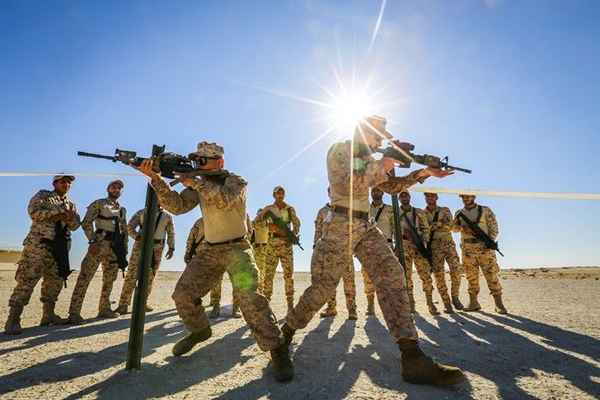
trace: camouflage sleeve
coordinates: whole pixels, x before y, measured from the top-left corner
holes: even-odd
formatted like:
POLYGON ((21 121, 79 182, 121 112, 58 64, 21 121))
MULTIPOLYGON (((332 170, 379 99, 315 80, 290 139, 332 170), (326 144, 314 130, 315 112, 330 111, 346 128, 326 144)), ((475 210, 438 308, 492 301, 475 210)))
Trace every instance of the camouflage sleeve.
POLYGON ((499 229, 496 217, 492 210, 491 209, 486 207, 486 211, 487 211, 485 216, 487 225, 488 227, 488 233, 490 237, 494 240, 496 240, 499 234, 499 229))
POLYGON ((138 210, 133 216, 130 220, 127 226, 127 231, 129 235, 133 240, 137 240, 140 239, 141 231, 140 233, 139 229, 141 225, 141 218, 144 211, 145 210, 138 210))
POLYGON ((167 244, 169 248, 174 250, 175 248, 175 234, 174 223, 173 219, 169 214, 169 219, 166 226, 167 240, 167 244))
POLYGON ((317 215, 316 219, 315 220, 315 230, 314 234, 313 245, 322 237, 322 229, 324 220, 324 216, 322 210, 320 210, 317 215))
POLYGON ((295 209, 292 207, 289 208, 290 219, 293 225, 293 230, 294 234, 298 235, 300 228, 301 223, 298 217, 297 216, 295 209))
POLYGON ((75 215, 74 219, 67 221, 66 224, 69 230, 74 231, 78 229, 81 225, 81 220, 76 207, 74 203, 70 201, 69 202, 69 207, 75 214, 75 215))
POLYGON ((187 238, 186 243, 185 253, 186 257, 190 254, 191 250, 192 247, 196 239, 197 235, 197 228, 198 222, 196 222, 190 230, 190 231, 187 238))
POLYGON ((401 177, 395 177, 387 176, 387 180, 377 186, 381 190, 387 193, 392 194, 396 194, 408 189, 417 183, 423 183, 426 178, 418 178, 418 175, 422 169, 411 172, 409 175, 401 177))
POLYGON ((253 224, 255 225, 259 223, 264 222, 265 218, 265 213, 267 209, 267 207, 262 208, 258 209, 257 214, 254 220, 253 219, 253 224))
POLYGON ((93 201, 88 207, 85 216, 81 223, 82 228, 86 237, 90 241, 94 239, 94 228, 93 224, 95 220, 99 214, 100 209, 98 201, 93 201))
POLYGON ((35 222, 43 222, 65 211, 63 208, 57 205, 54 205, 47 201, 48 193, 47 191, 38 191, 31 199, 28 205, 28 212, 31 219, 35 222))
POLYGON ((460 220, 458 217, 460 210, 455 213, 454 218, 452 222, 452 232, 462 232, 462 225, 460 220))
POLYGON ((199 202, 198 192, 190 188, 184 189, 181 193, 171 190, 169 186, 162 178, 159 177, 151 180, 151 184, 157 195, 160 205, 166 210, 173 214, 178 215, 186 213, 195 207, 199 202))
POLYGON ((430 225, 427 219, 427 217, 423 211, 419 211, 417 214, 417 228, 421 236, 422 240, 426 243, 429 241, 430 235, 430 225))
POLYGON ((453 229, 453 220, 452 215, 449 209, 447 208, 442 208, 438 218, 438 222, 441 227, 448 230, 452 231, 453 229))
POLYGON ((240 177, 233 175, 229 175, 223 185, 214 181, 206 179, 195 179, 192 187, 196 190, 206 203, 212 204, 221 209, 225 209, 230 207, 238 201, 245 201, 246 197, 247 182, 240 177))
POLYGON ((348 184, 351 180, 351 175, 354 174, 360 175, 365 177, 369 187, 374 187, 386 181, 388 178, 381 160, 376 160, 371 157, 366 159, 357 157, 353 157, 351 147, 344 143, 337 143, 332 146, 328 152, 327 157, 327 163, 330 186, 334 187, 336 192, 342 193, 348 191, 348 184))

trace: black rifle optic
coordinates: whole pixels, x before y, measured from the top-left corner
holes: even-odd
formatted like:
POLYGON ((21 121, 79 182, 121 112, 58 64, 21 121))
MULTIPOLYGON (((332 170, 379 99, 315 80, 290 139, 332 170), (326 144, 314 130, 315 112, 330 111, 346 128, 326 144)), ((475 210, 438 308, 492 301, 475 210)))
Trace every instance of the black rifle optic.
POLYGON ((394 141, 393 144, 386 148, 377 150, 377 152, 382 153, 384 157, 392 158, 396 160, 400 163, 400 167, 409 168, 412 162, 433 168, 454 170, 470 174, 472 170, 454 166, 449 164, 448 157, 441 157, 425 154, 421 155, 413 153, 415 146, 409 143, 394 141))

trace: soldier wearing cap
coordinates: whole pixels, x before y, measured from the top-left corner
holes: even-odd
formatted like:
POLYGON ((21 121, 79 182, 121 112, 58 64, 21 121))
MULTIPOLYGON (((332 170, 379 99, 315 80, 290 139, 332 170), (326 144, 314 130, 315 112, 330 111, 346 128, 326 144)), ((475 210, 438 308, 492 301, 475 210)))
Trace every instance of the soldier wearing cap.
MULTIPOLYGON (((136 212, 130 220, 127 227, 129 236, 134 240, 132 251, 128 266, 129 266, 122 289, 118 307, 115 312, 121 314, 126 314, 137 282, 137 273, 140 262, 140 258, 143 245, 141 234, 144 221, 144 208, 136 212)), ((154 279, 159 269, 165 244, 165 236, 168 249, 166 256, 167 261, 172 258, 175 250, 175 240, 174 225, 172 216, 160 207, 159 211, 154 229, 153 238, 153 255, 151 267, 152 267, 148 282, 147 297, 149 297, 151 292, 154 279)), ((152 307, 146 304, 146 311, 153 311, 152 307)))
POLYGON ((474 234, 465 221, 458 217, 460 212, 472 222, 476 224, 493 240, 497 239, 499 232, 497 220, 492 210, 486 206, 478 205, 475 201, 477 196, 465 194, 460 194, 465 208, 456 212, 453 223, 453 230, 461 233, 461 241, 462 259, 468 283, 468 291, 470 300, 468 306, 463 309, 467 311, 479 311, 481 307, 478 301, 479 285, 479 269, 482 272, 490 292, 494 299, 497 313, 506 314, 507 310, 503 303, 502 296, 502 287, 498 276, 499 268, 494 250, 487 248, 474 234))
POLYGON ((269 224, 270 238, 268 242, 262 291, 264 296, 270 301, 273 290, 273 281, 277 267, 280 261, 282 266, 286 297, 288 309, 293 308, 294 296, 294 287, 293 274, 294 270, 293 249, 293 244, 289 242, 288 235, 265 214, 270 211, 284 222, 295 235, 298 235, 300 227, 300 221, 297 216, 294 208, 284 201, 285 195, 284 187, 276 186, 273 190, 274 203, 266 206, 262 210, 257 216, 258 221, 265 221, 269 224))
POLYGON ((259 347, 264 351, 270 351, 276 380, 287 381, 293 379, 293 366, 289 357, 288 350, 266 298, 257 293, 258 274, 251 246, 247 238, 248 231, 246 207, 247 183, 241 177, 224 170, 223 148, 215 143, 201 142, 189 157, 195 161, 198 168, 208 174, 223 173, 219 175, 207 175, 195 178, 187 178, 180 180, 187 188, 180 192, 173 191, 165 181, 153 169, 151 160, 144 161, 140 167, 133 167, 149 177, 162 207, 176 215, 185 213, 200 205, 204 222, 204 240, 198 246, 196 254, 187 265, 176 285, 172 296, 179 314, 189 332, 187 336, 177 342, 172 351, 176 357, 188 352, 197 344, 210 338, 212 334, 209 321, 198 298, 205 296, 227 270, 238 294, 243 317, 250 327, 259 347))
POLYGON ((81 310, 87 289, 100 264, 102 264, 102 287, 99 302, 98 318, 113 318, 119 315, 110 309, 110 296, 115 279, 116 280, 119 268, 123 269, 127 266, 126 257, 127 244, 128 240, 127 229, 126 209, 118 202, 124 185, 121 180, 116 180, 109 183, 107 187, 107 197, 96 200, 89 205, 85 216, 81 224, 89 244, 88 250, 82 262, 77 282, 72 294, 69 311, 69 321, 74 324, 82 323, 81 310))
POLYGON ((378 187, 386 193, 397 193, 431 176, 444 177, 452 173, 432 168, 419 169, 404 177, 390 177, 389 172, 393 170, 398 161, 387 157, 377 160, 372 156, 372 152, 381 146, 383 138, 392 139, 391 134, 385 130, 386 120, 380 116, 363 119, 356 127, 353 140, 335 143, 330 148, 326 157, 329 182, 331 190, 331 219, 324 224, 324 234, 317 243, 313 252, 311 264, 311 286, 303 293, 295 307, 289 312, 282 328, 286 343, 291 344, 295 330, 305 328, 314 315, 331 297, 347 265, 345 260, 354 253, 374 283, 378 300, 387 325, 401 352, 402 375, 406 381, 422 384, 450 385, 461 381, 465 378, 460 370, 436 363, 422 352, 418 344, 418 335, 411 312, 405 279, 402 267, 381 232, 369 218, 369 188, 378 187))
POLYGON ((462 267, 456 250, 456 246, 451 234, 453 227, 453 216, 449 208, 445 207, 440 207, 437 203, 438 197, 437 193, 424 193, 425 200, 427 205, 424 211, 430 227, 430 247, 432 263, 432 270, 439 274, 439 279, 445 279, 444 270, 445 261, 448 264, 450 272, 451 284, 451 294, 452 304, 456 309, 461 310, 464 308, 459 298, 460 287, 462 271, 462 267))
POLYGON ((43 313, 40 325, 61 324, 67 322, 55 314, 55 304, 68 274, 59 276, 59 263, 62 262, 54 244, 58 235, 63 235, 63 242, 67 246, 63 250, 63 256, 66 256, 66 271, 71 272, 68 263, 68 253, 70 245, 70 231, 76 230, 80 225, 80 219, 74 203, 68 198, 67 194, 75 177, 68 175, 57 175, 53 177, 53 190, 41 190, 32 197, 28 206, 28 213, 32 221, 29 232, 23 243, 24 246, 15 276, 17 284, 9 300, 9 314, 5 327, 5 334, 18 334, 22 332, 20 319, 24 306, 28 304, 33 291, 40 278, 42 279, 41 298, 43 305, 43 313))
POLYGON ((430 261, 419 250, 419 239, 426 250, 429 242, 430 234, 430 227, 427 218, 427 214, 422 210, 411 205, 411 196, 407 191, 403 191, 399 196, 401 204, 401 219, 403 238, 403 246, 405 253, 408 283, 408 291, 411 304, 414 310, 414 301, 412 271, 413 264, 422 282, 422 286, 426 299, 429 311, 433 315, 440 315, 433 301, 433 281, 434 279, 438 291, 443 301, 446 313, 453 313, 453 311, 445 280, 444 270, 433 270, 430 261))

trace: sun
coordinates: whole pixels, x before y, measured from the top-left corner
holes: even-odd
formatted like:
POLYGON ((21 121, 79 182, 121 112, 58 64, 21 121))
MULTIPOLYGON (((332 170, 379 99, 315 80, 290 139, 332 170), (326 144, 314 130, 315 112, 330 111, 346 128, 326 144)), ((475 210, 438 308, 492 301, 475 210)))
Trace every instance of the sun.
POLYGON ((348 91, 346 90, 338 95, 334 96, 329 103, 331 106, 330 116, 331 120, 331 124, 337 131, 350 131, 354 129, 360 121, 366 117, 375 113, 373 101, 365 91, 348 91))

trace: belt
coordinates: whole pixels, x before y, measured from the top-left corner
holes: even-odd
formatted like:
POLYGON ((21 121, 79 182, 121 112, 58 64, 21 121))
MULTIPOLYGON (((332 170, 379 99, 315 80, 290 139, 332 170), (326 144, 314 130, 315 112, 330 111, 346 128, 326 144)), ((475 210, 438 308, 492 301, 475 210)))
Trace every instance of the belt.
POLYGON ((367 212, 355 210, 350 210, 349 208, 341 206, 333 206, 332 205, 331 210, 339 214, 349 215, 351 213, 353 217, 367 221, 369 220, 369 213, 367 212))
POLYGON ((245 241, 245 236, 241 236, 243 237, 240 237, 226 241, 215 243, 211 243, 207 241, 206 242, 207 244, 211 246, 227 244, 239 243, 245 241))
POLYGON ((464 244, 465 243, 474 244, 481 243, 480 241, 474 238, 465 238, 467 239, 463 239, 464 244))

